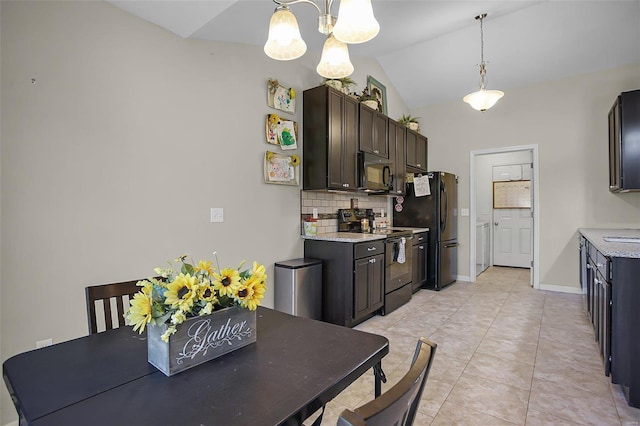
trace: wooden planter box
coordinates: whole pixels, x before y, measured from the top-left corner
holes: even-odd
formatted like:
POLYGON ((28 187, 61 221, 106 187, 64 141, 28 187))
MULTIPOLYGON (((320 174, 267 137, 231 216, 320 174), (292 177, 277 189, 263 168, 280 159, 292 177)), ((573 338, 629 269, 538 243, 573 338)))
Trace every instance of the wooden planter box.
POLYGON ((190 318, 178 326, 176 333, 170 337, 168 343, 162 341, 161 337, 169 327, 165 324, 158 326, 149 325, 147 334, 148 352, 148 361, 166 375, 170 376, 255 342, 257 334, 256 323, 256 311, 235 307, 215 311, 209 315, 190 318))

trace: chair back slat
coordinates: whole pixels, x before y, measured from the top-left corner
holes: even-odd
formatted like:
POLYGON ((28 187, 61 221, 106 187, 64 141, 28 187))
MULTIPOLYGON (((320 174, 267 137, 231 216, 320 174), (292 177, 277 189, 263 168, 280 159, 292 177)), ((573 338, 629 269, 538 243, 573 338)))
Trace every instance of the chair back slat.
POLYGON ((113 323, 113 316, 117 316, 117 321, 118 327, 125 325, 125 320, 124 315, 128 306, 128 302, 125 306, 124 300, 125 296, 130 300, 132 299, 134 294, 138 292, 141 288, 136 285, 139 280, 130 281, 85 287, 86 297, 89 333, 93 334, 98 332, 98 316, 96 310, 96 302, 102 301, 103 311, 103 317, 106 330, 110 330, 114 328, 113 323), (112 313, 112 299, 115 299, 116 310, 112 313))
POLYGON ((418 407, 433 360, 437 344, 424 338, 419 338, 410 369, 399 382, 377 398, 353 410, 344 410, 338 419, 337 426, 409 426, 413 424, 418 407))

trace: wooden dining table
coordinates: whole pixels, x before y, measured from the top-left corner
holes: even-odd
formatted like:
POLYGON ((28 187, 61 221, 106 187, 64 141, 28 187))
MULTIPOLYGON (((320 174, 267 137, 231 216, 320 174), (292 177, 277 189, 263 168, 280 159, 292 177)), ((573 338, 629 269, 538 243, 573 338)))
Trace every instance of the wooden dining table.
POLYGON ((146 334, 140 335, 125 327, 87 336, 13 356, 3 363, 3 376, 20 418, 20 425, 196 425, 292 425, 299 424, 332 399, 368 370, 372 369, 372 396, 379 395, 382 377, 381 360, 389 352, 389 342, 385 337, 259 307, 257 313, 257 339, 254 343, 173 376, 168 377, 147 362, 146 334))

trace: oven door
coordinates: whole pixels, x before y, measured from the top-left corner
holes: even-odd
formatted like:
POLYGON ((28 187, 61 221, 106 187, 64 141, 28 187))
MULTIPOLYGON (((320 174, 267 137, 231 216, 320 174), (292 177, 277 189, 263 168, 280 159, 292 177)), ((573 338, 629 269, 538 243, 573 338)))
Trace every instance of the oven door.
POLYGON ((401 263, 397 260, 401 253, 401 237, 395 237, 387 238, 385 242, 385 264, 386 268, 385 279, 385 294, 393 291, 411 282, 412 276, 412 242, 413 236, 405 237, 404 252, 405 261, 401 263))

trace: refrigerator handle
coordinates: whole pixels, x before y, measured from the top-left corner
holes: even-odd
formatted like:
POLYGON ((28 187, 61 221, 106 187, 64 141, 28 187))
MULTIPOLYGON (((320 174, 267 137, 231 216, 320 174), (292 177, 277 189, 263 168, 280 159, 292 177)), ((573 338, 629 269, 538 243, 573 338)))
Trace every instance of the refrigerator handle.
POLYGON ((447 223, 448 209, 448 198, 447 194, 446 187, 443 180, 441 178, 440 183, 440 191, 442 195, 444 206, 444 214, 441 209, 440 228, 441 233, 443 233, 446 228, 447 223))
POLYGON ((442 247, 444 248, 450 248, 459 246, 459 243, 450 243, 452 244, 447 244, 442 247))

